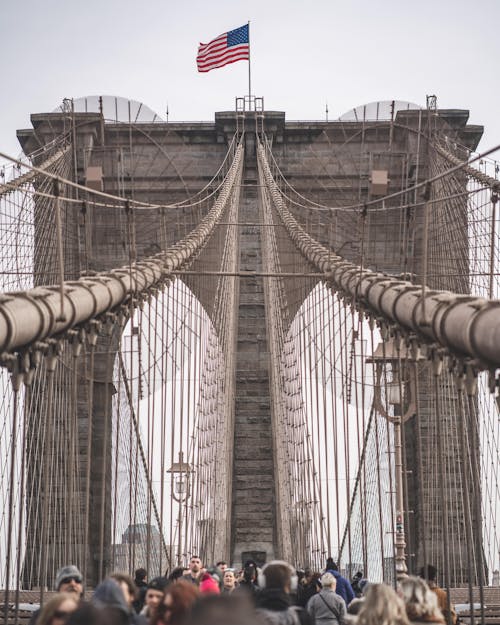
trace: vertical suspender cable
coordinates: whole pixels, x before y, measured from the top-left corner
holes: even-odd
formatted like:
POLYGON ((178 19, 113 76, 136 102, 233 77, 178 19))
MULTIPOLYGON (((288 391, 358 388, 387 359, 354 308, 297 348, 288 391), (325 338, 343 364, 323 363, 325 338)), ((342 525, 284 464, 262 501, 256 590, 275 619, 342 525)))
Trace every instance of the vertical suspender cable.
POLYGON ((12 375, 13 397, 13 408, 11 432, 11 452, 9 482, 8 513, 7 542, 6 551, 6 567, 5 580, 4 603, 4 613, 5 623, 8 623, 9 609, 9 598, 10 586, 12 541, 14 516, 14 491, 16 487, 16 480, 15 476, 16 464, 16 451, 18 443, 17 439, 18 419, 18 396, 21 380, 21 376, 18 369, 19 364, 16 361, 12 375))
MULTIPOLYGON (((396 557, 396 551, 395 538, 396 534, 395 517, 395 468, 391 451, 391 438, 390 421, 386 418, 386 452, 388 460, 389 489, 390 499, 391 536, 393 537, 393 584, 395 588, 397 584, 396 557)), ((383 363, 387 362, 388 359, 386 339, 383 332, 382 348, 383 356, 383 363)), ((384 372, 383 377, 383 386, 384 396, 388 398, 387 377, 384 372)), ((393 427, 393 439, 395 438, 393 427)))
POLYGON ((85 494, 84 517, 83 556, 83 568, 82 572, 84 580, 88 580, 87 572, 89 559, 91 555, 89 551, 89 539, 90 505, 91 474, 92 454, 93 416, 94 367, 95 348, 97 341, 97 332, 94 326, 91 326, 88 336, 89 348, 89 363, 85 377, 88 382, 88 399, 87 408, 88 412, 87 425, 86 473, 85 478, 85 494))
POLYGON ((479 424, 477 419, 474 393, 472 388, 467 394, 468 399, 469 419, 469 430, 471 433, 471 441, 470 445, 473 452, 471 455, 471 461, 473 492, 475 496, 474 516, 477 529, 475 533, 476 537, 476 557, 478 561, 478 576, 479 598, 481 609, 481 623, 485 623, 484 586, 484 568, 482 538, 482 533, 479 529, 482 523, 481 499, 479 495, 481 492, 481 482, 479 462, 475 451, 479 449, 479 443, 478 436, 479 424))
MULTIPOLYGON (((330 292, 321 284, 323 295, 321 303, 322 334, 326 334, 326 341, 323 351, 322 364, 323 390, 323 451, 325 455, 326 517, 327 523, 326 527, 327 535, 327 547, 328 555, 332 554, 331 530, 330 507, 330 457, 328 441, 328 428, 329 426, 327 416, 328 412, 327 405, 327 383, 329 376, 332 384, 334 383, 332 379, 335 375, 335 364, 331 358, 331 351, 329 355, 330 368, 329 373, 326 366, 327 354, 327 346, 331 346, 331 320, 329 314, 330 305, 333 298, 330 292)), ((332 412, 335 410, 332 404, 332 412)))
MULTIPOLYGON (((443 364, 439 361, 433 362, 434 374, 434 393, 436 404, 436 418, 438 445, 438 461, 439 483, 439 490, 441 502, 441 506, 443 534, 443 551, 444 575, 448 605, 450 605, 450 571, 449 550, 448 541, 449 543, 448 528, 449 523, 448 514, 449 515, 447 494, 445 490, 444 483, 445 476, 444 473, 444 451, 443 431, 441 425, 441 420, 443 417, 441 410, 438 379, 441 372, 440 369, 443 364)), ((447 618, 448 625, 452 625, 451 615, 448 611, 447 618)))
POLYGON ((496 208, 498 201, 498 194, 496 191, 491 193, 491 203, 492 207, 491 214, 491 226, 490 249, 489 292, 489 298, 493 299, 496 295, 494 287, 495 265, 496 234, 496 208))
MULTIPOLYGON (((104 566, 105 561, 104 546, 105 522, 105 513, 107 506, 106 487, 106 483, 109 477, 108 470, 108 441, 110 438, 111 418, 111 411, 108 411, 110 387, 111 382, 110 379, 104 379, 104 415, 103 419, 104 433, 103 437, 101 486, 100 490, 101 506, 99 532, 99 556, 98 579, 103 580, 106 573, 104 566)), ((112 372, 112 362, 111 358, 114 353, 112 349, 112 340, 110 335, 104 340, 107 347, 106 364, 106 373, 112 372)))
MULTIPOLYGON (((14 625, 18 625, 19 617, 20 589, 22 569, 22 551, 25 501, 23 497, 26 487, 25 478, 27 459, 26 447, 27 443, 28 407, 32 390, 32 379, 34 371, 31 368, 26 374, 24 379, 25 385, 23 417, 23 432, 21 446, 21 458, 20 460, 21 472, 19 480, 19 491, 20 495, 19 499, 18 516, 17 542, 16 575, 17 580, 15 598, 15 604, 14 625)), ((7 603, 7 597, 3 599, 7 603)))
MULTIPOLYGON (((464 499, 465 516, 464 521, 465 526, 468 578, 469 602, 472 607, 474 602, 473 591, 473 587, 474 567, 473 569, 474 556, 472 530, 472 520, 470 499, 469 494, 471 486, 469 476, 469 463, 470 455, 465 434, 467 426, 464 408, 463 383, 463 379, 457 379, 458 393, 459 421, 460 455, 461 460, 460 465, 462 472, 463 487, 462 492, 464 499)), ((475 610, 471 609, 470 613, 471 625, 475 625, 475 610)))
POLYGON ((53 446, 53 437, 54 413, 53 406, 54 384, 54 373, 57 362, 57 356, 53 353, 47 357, 47 378, 48 394, 46 408, 46 420, 45 447, 43 455, 43 492, 42 521, 40 553, 40 604, 43 605, 44 601, 44 594, 47 584, 48 546, 48 527, 49 505, 50 477, 51 454, 53 446))
MULTIPOLYGON (((113 489, 114 493, 113 514, 112 545, 111 567, 114 571, 116 568, 116 554, 117 534, 118 512, 118 481, 119 459, 119 448, 121 429, 122 414, 121 405, 122 383, 122 377, 118 368, 117 382, 116 405, 116 422, 115 443, 115 447, 114 451, 115 455, 114 470, 114 480, 113 489)), ((121 343, 118 348, 121 354, 122 348, 121 343)))
POLYGON ((58 261, 60 288, 60 314, 58 320, 65 321, 64 308, 64 256, 63 249, 62 230, 61 215, 59 182, 57 178, 53 178, 53 192, 55 199, 55 207, 56 225, 57 239, 58 261))
MULTIPOLYGON (((422 433, 421 418, 420 391, 418 361, 416 358, 412 365, 413 369, 415 396, 415 416, 416 444, 417 466, 417 472, 419 483, 418 506, 423 505, 423 481, 424 469, 422 453, 422 433)), ((424 565, 428 565, 427 548, 427 524, 424 518, 421 524, 422 546, 422 556, 424 565)))
MULTIPOLYGON (((154 408, 155 388, 154 382, 156 366, 156 336, 154 336, 154 342, 151 346, 152 306, 152 299, 150 294, 144 304, 147 308, 146 322, 147 324, 147 337, 145 354, 147 367, 146 376, 146 393, 147 407, 146 411, 148 438, 148 461, 149 475, 153 476, 155 428, 155 412, 154 408), (153 385, 151 378, 151 369, 153 369, 153 385)), ((151 562, 151 554, 152 538, 151 534, 152 490, 154 485, 152 482, 147 490, 146 511, 146 570, 150 572, 151 562)), ((141 310, 141 320, 144 314, 141 310)), ((158 528, 160 532, 162 528, 158 528)))
MULTIPOLYGON (((167 358, 167 346, 165 338, 165 326, 168 321, 165 317, 165 303, 168 291, 162 286, 159 296, 161 304, 161 312, 159 317, 156 321, 156 327, 160 326, 160 343, 161 347, 160 354, 160 379, 161 385, 160 408, 160 524, 160 531, 162 535, 164 534, 165 512, 164 508, 165 504, 165 471, 166 435, 166 423, 167 419, 166 410, 166 397, 165 397, 167 386, 166 364, 167 358)), ((161 549, 159 563, 160 572, 164 571, 163 562, 163 554, 167 560, 167 566, 169 570, 172 562, 167 558, 170 556, 161 549)))

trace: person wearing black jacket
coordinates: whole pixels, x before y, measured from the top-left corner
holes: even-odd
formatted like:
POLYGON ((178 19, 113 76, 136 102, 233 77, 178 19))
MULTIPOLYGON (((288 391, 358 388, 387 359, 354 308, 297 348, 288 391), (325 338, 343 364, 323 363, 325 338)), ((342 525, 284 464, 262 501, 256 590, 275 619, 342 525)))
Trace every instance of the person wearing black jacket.
POLYGON ((235 591, 238 595, 244 593, 255 603, 257 594, 259 592, 259 588, 257 584, 257 568, 256 563, 252 560, 248 560, 244 563, 243 574, 243 579, 240 580, 238 586, 235 591))
POLYGON ((305 607, 310 598, 316 594, 321 590, 320 573, 312 572, 311 569, 306 569, 303 580, 299 584, 297 591, 297 604, 302 607, 305 607))
POLYGON ((134 583, 138 590, 137 597, 132 604, 134 609, 136 613, 140 613, 144 606, 145 601, 145 597, 147 589, 147 572, 145 568, 140 568, 135 571, 134 583))
POLYGON ((313 625, 313 622, 307 613, 303 608, 292 605, 291 593, 295 591, 297 578, 294 570, 286 561, 272 561, 263 568, 259 578, 260 592, 256 595, 257 612, 268 625, 313 625))

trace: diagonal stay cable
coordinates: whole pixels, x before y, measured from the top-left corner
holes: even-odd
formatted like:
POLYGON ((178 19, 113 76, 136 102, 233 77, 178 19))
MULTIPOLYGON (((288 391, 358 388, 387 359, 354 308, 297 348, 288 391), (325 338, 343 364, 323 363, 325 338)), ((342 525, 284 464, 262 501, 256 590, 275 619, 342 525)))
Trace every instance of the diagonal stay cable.
MULTIPOLYGON (((155 517, 160 533, 164 551, 168 560, 168 550, 163 533, 163 529, 160 524, 160 516, 154 491, 152 485, 152 480, 149 471, 148 464, 143 444, 139 426, 134 409, 130 388, 128 381, 122 353, 119 351, 120 370, 123 380, 131 417, 137 442, 142 466, 145 473, 148 491, 150 496, 155 517)), ((169 566, 171 565, 169 560, 169 566)))
MULTIPOLYGON (((29 169, 30 171, 16 179, 8 182, 0 186, 0 195, 16 189, 38 175, 42 175, 56 181, 61 185, 66 185, 83 192, 91 193, 93 197, 98 197, 112 201, 120 204, 124 202, 125 198, 87 187, 68 179, 46 170, 48 167, 56 163, 67 151, 69 147, 44 162, 40 167, 29 164, 1 152, 0 157, 4 158, 18 166, 29 169)), ((172 208, 194 206, 199 204, 211 197, 222 187, 223 183, 219 183, 218 187, 210 192, 207 197, 194 201, 194 198, 200 195, 204 190, 209 188, 212 184, 219 176, 224 169, 229 160, 236 145, 236 136, 234 136, 228 148, 225 158, 217 171, 207 185, 192 197, 177 203, 167 204, 154 204, 131 199, 126 200, 132 205, 139 209, 144 208, 150 209, 155 208, 172 208)))
POLYGON ((141 295, 171 279, 173 272, 193 261, 209 240, 234 192, 235 184, 243 162, 243 148, 241 142, 236 151, 235 156, 218 196, 209 212, 189 234, 165 251, 133 264, 118 269, 64 283, 64 321, 57 317, 60 309, 55 310, 54 305, 59 306, 59 292, 52 286, 40 287, 21 293, 11 293, 0 298, 0 352, 8 352, 52 336, 59 336, 73 327, 80 326, 101 315, 113 310, 137 296, 141 295))
MULTIPOLYGON (((356 306, 361 307, 388 323, 414 333, 426 343, 434 342, 462 357, 469 357, 477 360, 482 368, 500 367, 500 301, 468 296, 442 290, 426 290, 421 286, 386 274, 374 272, 349 262, 311 237, 297 222, 286 207, 268 164, 263 146, 259 143, 258 156, 262 161, 265 180, 276 208, 294 244, 312 266, 328 274, 327 283, 336 290, 353 299, 356 306), (426 314, 422 304, 425 298, 426 314)), ((430 180, 440 179, 444 174, 439 174, 430 180)), ((457 166, 454 171, 461 168, 457 166)))
MULTIPOLYGON (((46 160, 37 168, 30 167, 30 170, 14 179, 6 182, 0 185, 0 196, 1 196, 14 191, 20 187, 30 182, 36 177, 41 175, 45 176, 50 175, 48 168, 56 164, 69 150, 69 145, 57 152, 46 160)), ((21 161, 14 161, 15 163, 24 167, 29 167, 21 161)))
POLYGON ((364 469, 367 449, 373 419, 375 415, 375 409, 372 404, 364 438, 362 452, 359 460, 359 464, 351 499, 343 535, 339 550, 339 554, 343 552, 348 533, 348 529, 352 516, 358 491, 361 481, 361 477, 364 469))

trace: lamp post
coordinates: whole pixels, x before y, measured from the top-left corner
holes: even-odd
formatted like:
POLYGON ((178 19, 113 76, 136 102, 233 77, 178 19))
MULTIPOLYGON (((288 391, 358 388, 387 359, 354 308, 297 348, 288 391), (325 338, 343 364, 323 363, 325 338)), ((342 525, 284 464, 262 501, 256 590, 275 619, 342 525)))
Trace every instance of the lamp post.
POLYGON ((173 482, 172 497, 178 504, 178 545, 177 564, 181 565, 182 555, 182 505, 189 499, 191 492, 191 474, 194 472, 190 464, 184 461, 183 452, 179 450, 178 457, 178 461, 173 463, 167 473, 171 474, 173 482))
POLYGON ((404 361, 408 356, 406 348, 397 349, 394 340, 390 339, 378 345, 372 357, 366 360, 370 363, 375 364, 374 407, 376 411, 394 425, 394 436, 395 500, 396 507, 394 540, 396 576, 398 580, 407 575, 405 530, 404 521, 404 489, 402 453, 402 426, 416 412, 415 399, 415 388, 411 379, 405 380, 404 376, 405 372, 404 361), (385 403, 382 398, 382 387, 385 392, 385 403), (404 397, 409 392, 410 398, 404 397), (390 406, 394 407, 391 415, 390 406))

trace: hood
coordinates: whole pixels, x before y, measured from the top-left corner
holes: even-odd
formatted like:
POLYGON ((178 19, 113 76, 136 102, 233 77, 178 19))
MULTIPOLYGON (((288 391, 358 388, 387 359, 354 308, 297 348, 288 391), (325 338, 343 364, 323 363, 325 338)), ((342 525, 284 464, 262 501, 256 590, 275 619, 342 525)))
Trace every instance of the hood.
POLYGON ((115 608, 128 615, 129 613, 129 608, 125 600, 122 590, 116 581, 110 579, 106 579, 100 584, 96 588, 92 597, 91 601, 97 608, 115 608))
POLYGON ((217 582, 209 573, 205 573, 202 578, 200 582, 199 589, 202 594, 208 593, 215 594, 219 594, 220 592, 219 584, 217 582))

